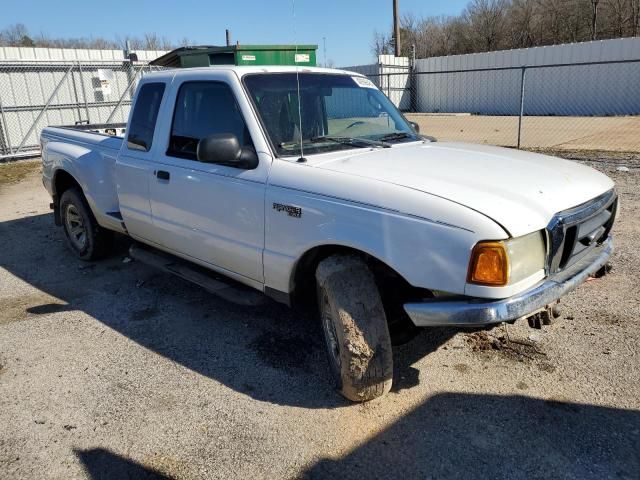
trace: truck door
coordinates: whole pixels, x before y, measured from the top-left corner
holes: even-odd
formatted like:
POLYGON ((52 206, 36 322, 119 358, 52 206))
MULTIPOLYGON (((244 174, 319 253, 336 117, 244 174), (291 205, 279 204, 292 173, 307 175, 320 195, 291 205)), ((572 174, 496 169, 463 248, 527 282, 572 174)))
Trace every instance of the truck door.
POLYGON ((136 98, 134 109, 127 130, 127 137, 124 141, 117 160, 115 171, 120 212, 130 235, 134 238, 148 242, 154 238, 154 232, 150 205, 149 190, 150 178, 154 167, 152 148, 158 114, 165 90, 165 82, 150 82, 142 84, 136 98))
POLYGON ((197 161, 196 151, 199 140, 214 133, 234 133, 245 148, 255 148, 245 120, 230 84, 224 81, 201 80, 180 82, 177 76, 168 99, 174 107, 167 119, 168 142, 167 149, 155 156, 154 174, 150 183, 151 207, 156 239, 165 249, 216 268, 224 273, 231 273, 248 283, 263 282, 262 255, 264 244, 264 196, 270 155, 259 154, 259 168, 248 170, 197 161))

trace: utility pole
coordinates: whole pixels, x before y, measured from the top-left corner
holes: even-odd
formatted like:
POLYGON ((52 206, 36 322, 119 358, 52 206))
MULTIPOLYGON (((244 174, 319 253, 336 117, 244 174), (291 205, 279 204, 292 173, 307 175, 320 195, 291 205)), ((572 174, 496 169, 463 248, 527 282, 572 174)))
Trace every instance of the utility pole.
POLYGON ((598 6, 599 0, 591 0, 592 4, 592 32, 591 41, 596 40, 597 36, 597 22, 598 6))
POLYGON ((226 38, 226 45, 229 46, 231 45, 231 33, 229 29, 227 29, 225 30, 226 38))
POLYGON ((401 46, 400 31, 398 9, 398 0, 393 0, 393 9, 394 31, 394 40, 395 56, 397 57, 401 56, 401 46))
POLYGON ((326 69, 327 65, 326 48, 326 37, 323 37, 323 57, 324 65, 323 65, 326 69))

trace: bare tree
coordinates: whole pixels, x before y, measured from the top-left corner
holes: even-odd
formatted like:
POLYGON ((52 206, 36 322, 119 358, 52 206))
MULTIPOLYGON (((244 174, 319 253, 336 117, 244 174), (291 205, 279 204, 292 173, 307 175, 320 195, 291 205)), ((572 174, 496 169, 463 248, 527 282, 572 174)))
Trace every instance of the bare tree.
POLYGON ((640 0, 629 0, 630 14, 631 36, 638 36, 640 33, 640 0))
POLYGON ((607 0, 606 5, 608 12, 608 33, 616 37, 623 37, 626 29, 626 25, 629 21, 627 9, 628 4, 626 0, 607 0))
POLYGON ((439 41, 439 48, 438 55, 447 55, 464 53, 468 53, 470 48, 470 43, 467 24, 458 17, 449 17, 445 18, 441 18, 439 41))
POLYGON ((22 46, 26 46, 30 47, 35 45, 33 39, 29 35, 29 33, 25 25, 21 23, 17 23, 6 28, 0 32, 0 42, 8 46, 13 46, 17 47, 22 46))
POLYGON ((371 50, 373 54, 376 58, 380 55, 385 54, 390 54, 392 49, 391 48, 391 36, 387 34, 380 32, 376 30, 373 34, 373 40, 371 46, 371 50))
MULTIPOLYGON (((132 49, 170 50, 176 47, 167 37, 161 36, 155 33, 146 33, 142 39, 133 36, 117 37, 112 40, 101 37, 77 38, 54 38, 42 31, 32 37, 29 32, 26 26, 18 23, 10 26, 0 31, 0 46, 26 46, 60 48, 116 49, 125 49, 128 41, 132 49)), ((185 37, 181 44, 186 46, 189 42, 185 37)))
POLYGON ((161 50, 161 45, 162 39, 155 33, 145 33, 143 41, 144 45, 143 48, 150 50, 161 50))
POLYGON ((507 22, 510 39, 509 46, 512 48, 527 48, 537 45, 536 32, 536 24, 539 21, 534 2, 527 0, 513 0, 507 11, 507 22))
POLYGON ((166 50, 174 48, 172 42, 165 37, 161 37, 154 33, 146 34, 144 39, 129 36, 123 37, 117 37, 113 40, 102 38, 104 37, 74 38, 54 38, 42 31, 32 37, 24 24, 14 24, 0 31, 0 46, 4 45, 9 46, 27 46, 59 48, 115 49, 120 48, 124 49, 129 41, 133 49, 147 49, 166 50))
POLYGON ((504 27, 506 22, 506 10, 507 4, 505 0, 472 0, 463 13, 463 17, 468 24, 472 39, 479 51, 488 51, 495 50, 503 46, 504 27))
MULTIPOLYGON (((416 46, 417 58, 479 52, 500 49, 521 48, 562 43, 586 41, 595 38, 616 38, 640 35, 640 0, 471 0, 461 15, 453 17, 420 17, 410 12, 401 17, 401 33, 403 40, 403 55, 409 55, 412 43, 416 46)), ((374 54, 389 52, 388 43, 392 35, 375 32, 372 50, 374 54)))

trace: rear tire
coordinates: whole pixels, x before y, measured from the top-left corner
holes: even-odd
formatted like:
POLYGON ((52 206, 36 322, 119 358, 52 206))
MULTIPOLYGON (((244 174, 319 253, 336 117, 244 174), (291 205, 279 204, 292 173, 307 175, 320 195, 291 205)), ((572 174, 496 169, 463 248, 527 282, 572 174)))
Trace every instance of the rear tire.
POLYGON ((77 188, 70 188, 63 193, 60 202, 60 211, 63 227, 69 248, 82 260, 89 261, 104 257, 110 250, 113 239, 113 233, 99 226, 82 193, 77 188))
POLYGON ((330 366, 338 391, 349 400, 356 402, 365 402, 386 394, 391 389, 393 372, 392 346, 383 305, 374 277, 364 261, 353 255, 334 255, 319 263, 316 274, 319 308, 330 366))

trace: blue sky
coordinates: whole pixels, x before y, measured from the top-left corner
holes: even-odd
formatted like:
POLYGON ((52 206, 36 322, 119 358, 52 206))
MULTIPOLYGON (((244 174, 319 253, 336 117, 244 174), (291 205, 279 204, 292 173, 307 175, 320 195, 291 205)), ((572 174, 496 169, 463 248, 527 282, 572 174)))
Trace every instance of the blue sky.
MULTIPOLYGON (((294 31, 291 0, 228 0, 224 1, 168 0, 111 0, 104 2, 81 0, 63 0, 59 2, 48 0, 2 0, 0 28, 16 22, 24 23, 34 34, 41 31, 56 37, 80 37, 101 36, 107 38, 126 35, 141 36, 145 32, 154 32, 177 41, 186 36, 196 44, 224 44, 224 29, 230 28, 234 39, 244 43, 294 43, 294 31)), ((327 55, 338 67, 372 62, 370 45, 374 29, 381 31, 392 28, 392 0, 296 0, 295 37, 298 43, 319 44, 318 61, 323 62, 322 39, 326 37, 327 55)), ((457 15, 465 6, 468 0, 399 0, 401 12, 413 12, 420 15, 457 15)))

